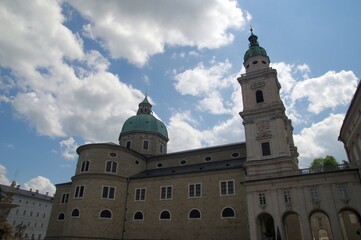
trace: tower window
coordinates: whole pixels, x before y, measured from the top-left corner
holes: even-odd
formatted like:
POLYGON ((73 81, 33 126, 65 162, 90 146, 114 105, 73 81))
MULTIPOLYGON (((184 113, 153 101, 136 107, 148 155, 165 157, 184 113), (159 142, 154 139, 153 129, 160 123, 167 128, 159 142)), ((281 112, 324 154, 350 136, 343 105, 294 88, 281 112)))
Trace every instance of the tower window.
POLYGON ((263 156, 267 156, 271 155, 270 146, 269 142, 265 142, 261 144, 262 150, 262 154, 263 156))
POLYGON ((148 150, 149 148, 149 141, 148 140, 144 140, 143 143, 143 148, 144 150, 148 150))
POLYGON ((130 149, 131 147, 131 141, 127 141, 126 144, 126 148, 130 149))
POLYGON ((255 94, 256 94, 256 101, 257 103, 261 103, 264 102, 263 92, 261 90, 257 90, 255 94))
POLYGON ((88 172, 89 170, 89 161, 83 161, 81 165, 81 172, 88 172))

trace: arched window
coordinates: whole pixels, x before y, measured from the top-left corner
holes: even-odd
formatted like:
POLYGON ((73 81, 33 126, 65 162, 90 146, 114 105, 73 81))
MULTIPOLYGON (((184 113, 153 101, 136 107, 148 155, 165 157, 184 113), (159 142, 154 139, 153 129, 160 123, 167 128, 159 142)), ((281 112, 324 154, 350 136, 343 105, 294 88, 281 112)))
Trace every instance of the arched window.
POLYGON ((189 213, 189 219, 199 219, 201 218, 201 214, 199 210, 197 209, 192 209, 189 213))
POLYGON ((222 214, 222 218, 234 218, 235 216, 235 212, 232 208, 228 207, 227 207, 223 209, 222 214))
POLYGON ((109 219, 112 218, 112 214, 110 210, 102 210, 100 213, 100 218, 105 218, 109 219))
POLYGON ((59 214, 57 219, 60 221, 64 220, 65 218, 65 214, 63 213, 61 213, 59 214))
POLYGON ((75 208, 75 210, 74 208, 71 214, 72 217, 80 217, 80 213, 79 209, 75 208))
POLYGON ((166 210, 165 210, 161 212, 160 217, 161 220, 170 220, 171 218, 170 212, 166 210))
POLYGON ((134 216, 134 220, 138 221, 142 221, 144 218, 143 213, 140 211, 139 211, 135 213, 134 216))
POLYGON ((257 90, 256 93, 256 101, 257 103, 261 103, 264 102, 263 92, 261 90, 257 90))

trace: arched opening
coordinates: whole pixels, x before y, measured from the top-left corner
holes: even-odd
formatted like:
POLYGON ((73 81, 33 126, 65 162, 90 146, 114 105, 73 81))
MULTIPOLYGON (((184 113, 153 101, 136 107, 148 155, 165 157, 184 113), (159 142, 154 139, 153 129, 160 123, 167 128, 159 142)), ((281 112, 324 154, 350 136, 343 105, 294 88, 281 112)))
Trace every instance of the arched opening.
POLYGON ((301 240, 303 239, 302 236, 301 226, 299 216, 298 214, 293 212, 289 212, 284 215, 283 220, 284 227, 287 240, 301 240))
POLYGON ((222 218, 235 218, 235 212, 232 208, 228 207, 227 207, 223 209, 222 214, 222 218))
POLYGON ((135 213, 134 216, 134 220, 137 221, 142 221, 144 218, 143 213, 140 211, 139 211, 135 213))
POLYGON ((59 214, 57 219, 60 221, 64 220, 65 218, 65 214, 63 213, 61 213, 59 214))
POLYGON ((76 208, 72 210, 71 216, 74 217, 80 217, 80 213, 79 209, 76 208))
POLYGON ((255 94, 256 94, 256 101, 257 103, 261 103, 264 102, 263 92, 261 90, 257 90, 255 94))
POLYGON ((170 212, 166 210, 165 210, 161 212, 160 217, 161 220, 170 220, 171 218, 170 212))
POLYGON ((361 237, 361 231, 360 216, 355 210, 351 209, 344 209, 339 212, 339 218, 343 235, 345 239, 360 239, 361 237))
POLYGON ((311 228, 312 232, 312 236, 314 240, 327 240, 334 239, 332 233, 332 231, 330 223, 329 218, 325 213, 320 211, 316 211, 311 214, 310 219, 311 228))
POLYGON ((268 213, 264 213, 260 215, 259 214, 257 222, 258 224, 258 232, 259 236, 258 239, 260 239, 275 240, 276 238, 275 229, 273 217, 269 214, 268 213))
POLYGON ((98 217, 102 218, 106 218, 108 219, 112 218, 112 214, 110 210, 103 210, 100 212, 100 216, 98 217))
POLYGON ((199 219, 201 218, 201 214, 199 210, 197 209, 192 209, 189 213, 189 219, 199 219))

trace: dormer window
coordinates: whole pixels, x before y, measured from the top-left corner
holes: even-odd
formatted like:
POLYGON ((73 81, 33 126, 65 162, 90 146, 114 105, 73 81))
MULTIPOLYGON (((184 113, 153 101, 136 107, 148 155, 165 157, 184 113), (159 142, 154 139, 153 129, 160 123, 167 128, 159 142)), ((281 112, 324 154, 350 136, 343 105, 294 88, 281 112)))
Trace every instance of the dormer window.
POLYGON ((261 103, 264 102, 263 92, 261 90, 257 90, 255 94, 256 96, 256 101, 257 103, 261 103))

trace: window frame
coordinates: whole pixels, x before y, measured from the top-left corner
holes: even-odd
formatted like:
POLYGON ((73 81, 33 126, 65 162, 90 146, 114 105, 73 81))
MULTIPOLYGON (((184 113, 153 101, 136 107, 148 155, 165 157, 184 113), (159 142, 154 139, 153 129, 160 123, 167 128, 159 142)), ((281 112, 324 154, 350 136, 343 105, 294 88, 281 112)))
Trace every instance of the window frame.
POLYGON ((270 142, 266 141, 267 142, 261 142, 261 149, 262 157, 268 157, 272 155, 271 146, 270 142))
POLYGON ((173 198, 173 185, 168 185, 164 186, 160 186, 160 200, 172 200, 173 198), (162 189, 165 189, 164 196, 163 198, 163 193, 162 189), (169 191, 170 188, 170 194, 168 193, 169 191))
POLYGON ((74 197, 75 199, 84 198, 85 192, 85 185, 77 185, 75 186, 74 197))
POLYGON ((141 211, 139 210, 135 212, 133 216, 133 221, 139 221, 137 222, 144 221, 144 213, 141 211), (143 216, 142 217, 141 219, 136 219, 135 217, 137 213, 139 213, 143 216))
POLYGON ((71 212, 71 218, 80 218, 80 212, 79 208, 74 208, 71 212), (76 209, 78 211, 78 215, 76 215, 74 216, 73 214, 76 209))
POLYGON ((226 207, 224 207, 221 212, 221 219, 232 219, 236 218, 236 211, 234 210, 235 209, 229 206, 226 207), (223 216, 224 212, 226 209, 231 209, 233 212, 233 216, 223 216))
POLYGON ((202 196, 202 183, 192 183, 188 184, 188 198, 201 198, 202 196), (197 188, 199 185, 199 189, 197 188), (192 186, 193 188, 191 191, 192 186))
POLYGON ((112 174, 117 174, 118 164, 118 162, 113 160, 107 160, 105 163, 105 173, 112 174), (108 164, 110 164, 109 169, 108 171, 108 164))
POLYGON ((89 172, 90 161, 88 160, 84 160, 83 162, 82 160, 80 171, 80 173, 89 172))
POLYGON ((159 220, 162 221, 170 221, 171 219, 171 212, 169 210, 165 209, 161 211, 159 215, 159 220), (162 218, 162 214, 165 213, 166 211, 169 215, 169 218, 162 218))
POLYGON ((235 194, 235 180, 233 179, 229 180, 223 180, 219 181, 219 190, 220 196, 234 196, 235 194), (232 183, 232 192, 230 193, 229 185, 230 187, 229 183, 232 183), (224 194, 223 187, 223 183, 227 184, 225 186, 225 192, 224 194))
POLYGON ((116 187, 114 186, 102 185, 101 198, 102 199, 111 200, 115 200, 116 196, 116 187), (112 196, 111 198, 110 194, 111 196, 111 189, 113 189, 112 196), (105 189, 107 189, 106 192, 105 194, 105 189), (105 197, 103 196, 106 195, 105 197))
POLYGON ((111 220, 113 215, 111 210, 109 209, 102 209, 99 213, 99 219, 106 219, 111 220), (107 211, 110 213, 110 217, 103 217, 101 216, 103 212, 104 212, 107 211))
POLYGON ((65 219, 65 213, 64 212, 60 212, 57 216, 57 221, 64 221, 65 219), (61 218, 60 220, 60 216, 63 216, 62 220, 61 218))
POLYGON ((146 201, 146 188, 144 187, 142 188, 135 188, 134 195, 134 201, 146 201), (138 193, 139 191, 139 195, 138 193))
POLYGON ((350 192, 348 188, 347 184, 338 184, 337 187, 338 192, 339 196, 340 199, 343 200, 349 200, 350 198, 350 192))
POLYGON ((63 192, 60 200, 60 204, 67 204, 69 200, 70 194, 69 192, 63 192))
POLYGON ((312 186, 309 188, 310 192, 311 200, 312 202, 316 202, 320 200, 319 195, 319 191, 317 186, 312 186))
POLYGON ((201 211, 198 209, 196 208, 191 209, 188 213, 188 220, 200 220, 202 217, 201 211), (197 211, 199 213, 199 217, 191 217, 191 213, 194 211, 197 211))
POLYGON ((256 102, 257 104, 262 103, 264 103, 264 95, 262 90, 259 89, 255 91, 256 102))
POLYGON ((292 204, 292 197, 291 190, 289 189, 284 189, 283 192, 283 199, 285 204, 292 204))
POLYGON ((142 150, 149 150, 150 146, 148 145, 150 145, 150 141, 147 139, 143 139, 142 144, 142 150))
POLYGON ((266 194, 265 192, 259 192, 258 195, 259 202, 260 206, 265 206, 267 205, 267 201, 266 194))

